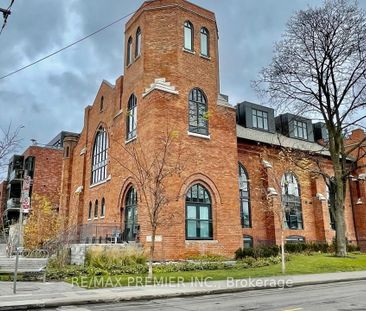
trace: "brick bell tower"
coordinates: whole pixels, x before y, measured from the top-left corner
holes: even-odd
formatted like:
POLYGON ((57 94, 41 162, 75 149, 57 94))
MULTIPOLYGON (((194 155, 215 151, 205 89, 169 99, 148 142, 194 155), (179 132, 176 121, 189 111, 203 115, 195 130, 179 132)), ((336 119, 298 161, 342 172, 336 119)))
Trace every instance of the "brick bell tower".
MULTIPOLYGON (((137 114, 136 137, 142 141, 149 142, 152 151, 157 145, 156 137, 170 124, 178 131, 189 159, 181 176, 175 177, 169 188, 178 198, 169 208, 176 215, 175 222, 167 228, 160 229, 156 249, 160 258, 179 258, 197 253, 212 253, 232 256, 236 249, 242 246, 242 232, 240 221, 237 144, 236 131, 235 108, 230 105, 226 96, 220 94, 219 84, 218 30, 214 13, 184 0, 156 0, 145 2, 127 23, 125 29, 125 42, 123 92, 122 98, 123 108, 128 110, 128 103, 132 94, 136 97, 137 114), (187 219, 186 193, 196 184, 202 185, 210 194, 210 233, 201 234, 203 230, 197 222, 197 234, 187 219)), ((140 239, 143 244, 148 245, 149 229, 143 211, 139 211, 140 239)), ((129 135, 130 128, 123 129, 127 145, 135 142, 129 135)))

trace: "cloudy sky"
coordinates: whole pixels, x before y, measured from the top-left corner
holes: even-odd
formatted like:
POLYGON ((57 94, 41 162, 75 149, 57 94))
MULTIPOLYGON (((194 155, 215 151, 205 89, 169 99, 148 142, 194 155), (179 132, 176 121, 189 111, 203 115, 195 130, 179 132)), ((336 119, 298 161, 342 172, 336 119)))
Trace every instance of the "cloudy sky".
MULTIPOLYGON (((0 127, 6 127, 11 121, 13 126, 24 125, 21 134, 23 139, 22 148, 30 144, 30 139, 34 138, 40 143, 47 143, 61 130, 75 131, 79 132, 82 128, 84 107, 92 103, 101 81, 105 79, 113 83, 117 77, 123 73, 122 61, 124 20, 119 23, 57 55, 14 75, 0 81, 0 127)), ((220 56, 221 92, 229 95, 231 104, 244 100, 259 102, 250 84, 262 67, 267 65, 271 60, 273 43, 280 38, 289 17, 297 10, 310 5, 319 5, 322 1, 312 0, 192 0, 192 2, 214 11, 217 17, 220 39, 220 56)), ((15 0, 7 25, 0 37, 0 77, 36 60, 54 51, 137 9, 143 1, 139 0, 31 0, 15 0)), ((6 8, 11 0, 0 0, 0 7, 6 8)), ((361 5, 366 8, 366 1, 361 1, 361 5)))

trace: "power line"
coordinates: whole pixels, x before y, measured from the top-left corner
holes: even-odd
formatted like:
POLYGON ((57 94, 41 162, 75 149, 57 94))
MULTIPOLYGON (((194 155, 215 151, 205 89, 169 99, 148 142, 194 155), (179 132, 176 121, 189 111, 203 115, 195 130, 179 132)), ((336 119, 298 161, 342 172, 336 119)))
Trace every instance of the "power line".
POLYGON ((108 28, 135 13, 137 11, 134 11, 116 20, 109 24, 104 26, 82 38, 69 44, 68 45, 57 50, 33 62, 9 73, 0 77, 0 81, 1 80, 21 71, 32 66, 45 60, 69 48, 81 42, 98 33, 108 28))
POLYGON ((11 8, 15 0, 11 0, 11 2, 8 7, 7 9, 1 9, 0 7, 0 10, 3 14, 3 20, 4 18, 3 24, 0 30, 0 36, 2 32, 6 25, 8 16, 11 14, 10 8, 11 8))

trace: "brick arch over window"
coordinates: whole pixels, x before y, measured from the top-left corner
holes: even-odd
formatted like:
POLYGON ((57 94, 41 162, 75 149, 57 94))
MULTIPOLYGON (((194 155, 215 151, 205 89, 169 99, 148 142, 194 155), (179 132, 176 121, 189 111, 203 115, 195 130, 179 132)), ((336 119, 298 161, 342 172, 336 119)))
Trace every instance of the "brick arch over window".
POLYGON ((216 204, 220 204, 222 203, 222 199, 220 194, 214 182, 207 176, 201 173, 196 173, 198 174, 193 174, 187 178, 186 179, 183 183, 179 191, 177 198, 178 201, 180 197, 181 198, 185 198, 185 195, 188 190, 191 186, 195 184, 200 183, 209 191, 211 195, 212 203, 216 204))
POLYGON ((119 195, 118 200, 120 207, 124 207, 124 204, 126 197, 127 192, 132 185, 139 193, 139 188, 137 185, 136 180, 132 177, 131 176, 129 177, 123 181, 122 186, 121 186, 119 195))

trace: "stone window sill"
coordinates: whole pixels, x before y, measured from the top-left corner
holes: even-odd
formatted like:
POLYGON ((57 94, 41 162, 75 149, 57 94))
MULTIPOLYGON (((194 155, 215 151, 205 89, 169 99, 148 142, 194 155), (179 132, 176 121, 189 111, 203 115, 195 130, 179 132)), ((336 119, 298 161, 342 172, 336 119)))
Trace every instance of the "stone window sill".
POLYGON ((137 139, 137 135, 125 141, 125 144, 128 144, 133 141, 137 139))
POLYGON ((206 55, 200 54, 200 57, 207 60, 211 60, 211 57, 206 55))
POLYGON ((194 55, 196 54, 196 52, 192 50, 187 49, 183 47, 183 49, 182 50, 187 53, 194 55))
POLYGON ((201 138, 210 140, 211 138, 210 134, 208 135, 206 135, 195 133, 189 131, 187 132, 189 136, 191 136, 201 138))
POLYGON ((111 175, 109 175, 106 179, 91 185, 90 186, 89 188, 93 188, 103 184, 111 180, 111 175))

